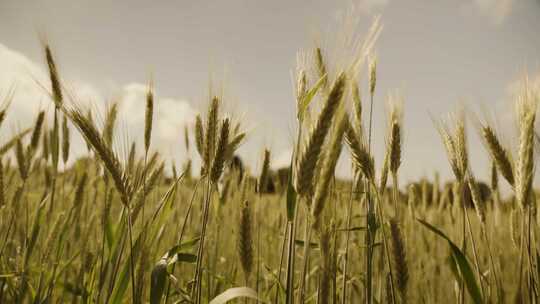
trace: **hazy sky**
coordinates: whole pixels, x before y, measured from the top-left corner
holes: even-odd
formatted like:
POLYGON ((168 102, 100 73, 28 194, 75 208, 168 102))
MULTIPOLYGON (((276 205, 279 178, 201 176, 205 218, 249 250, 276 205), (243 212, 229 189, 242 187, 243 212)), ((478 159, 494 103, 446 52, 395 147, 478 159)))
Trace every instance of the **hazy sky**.
MULTIPOLYGON (((298 49, 308 50, 335 35, 340 13, 355 5, 361 22, 355 32, 365 33, 375 14, 380 14, 384 28, 376 46, 379 71, 375 116, 375 146, 380 156, 384 143, 384 98, 390 90, 399 89, 405 99, 405 136, 402 175, 405 180, 439 171, 446 177, 450 171, 440 140, 431 120, 430 113, 436 117, 455 109, 460 102, 480 113, 480 104, 490 111, 495 110, 502 116, 509 116, 509 88, 514 81, 525 74, 538 75, 540 55, 540 2, 536 0, 397 1, 393 0, 333 1, 101 1, 44 1, 0 0, 0 97, 14 82, 18 84, 9 130, 30 124, 31 113, 50 106, 41 96, 42 90, 36 87, 35 80, 46 82, 39 36, 45 34, 56 54, 62 76, 81 96, 95 99, 116 97, 122 100, 123 126, 132 138, 141 138, 144 84, 153 76, 159 97, 156 132, 156 146, 169 149, 165 156, 182 159, 182 125, 205 107, 209 80, 212 74, 218 85, 224 84, 227 100, 234 110, 245 117, 250 134, 242 152, 255 168, 263 146, 271 147, 276 161, 284 158, 293 138, 295 110, 291 74, 294 69, 298 49)), ((479 177, 486 177, 488 162, 476 136, 470 136, 472 166, 479 177)))

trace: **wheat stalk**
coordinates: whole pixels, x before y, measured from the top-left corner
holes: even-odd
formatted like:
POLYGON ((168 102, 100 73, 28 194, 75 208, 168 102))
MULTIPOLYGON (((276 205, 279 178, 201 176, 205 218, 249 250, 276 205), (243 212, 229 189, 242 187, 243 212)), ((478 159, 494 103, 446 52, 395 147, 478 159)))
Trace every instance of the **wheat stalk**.
POLYGON ((199 115, 196 116, 195 129, 195 138, 196 148, 198 152, 202 159, 204 156, 204 131, 201 116, 199 115))
MULTIPOLYGON (((105 167, 111 176, 117 190, 121 195, 122 202, 126 205, 128 204, 131 194, 128 188, 128 177, 123 174, 122 166, 116 154, 112 150, 109 143, 100 134, 94 125, 80 110, 72 109, 67 112, 67 114, 71 120, 92 147, 95 152, 103 162, 105 167)), ((110 130, 105 133, 110 134, 110 130)))
POLYGON ((226 152, 229 142, 229 120, 227 117, 223 122, 221 126, 220 136, 218 142, 217 149, 215 155, 213 159, 212 166, 210 174, 210 179, 214 184, 218 181, 221 176, 225 162, 227 161, 226 156, 226 152))
POLYGON ((401 297, 402 303, 407 303, 407 287, 409 279, 409 272, 406 257, 406 250, 400 227, 396 220, 390 220, 390 230, 392 246, 392 254, 393 260, 395 267, 395 271, 396 275, 395 277, 397 289, 401 297))
POLYGON ((68 161, 69 157, 70 143, 70 134, 68 126, 68 120, 66 116, 64 116, 62 126, 62 158, 65 165, 68 161))
POLYGON ((153 86, 150 82, 146 96, 145 122, 144 137, 145 151, 148 151, 150 146, 151 140, 152 127, 154 107, 154 95, 153 86))
POLYGON ((296 190, 299 195, 307 195, 313 192, 313 179, 315 175, 315 169, 320 156, 322 147, 333 120, 334 114, 337 110, 341 102, 346 84, 345 74, 342 72, 335 82, 320 113, 314 128, 311 133, 308 141, 303 152, 300 157, 297 166, 298 170, 295 179, 296 190))
POLYGON ((512 165, 510 154, 508 152, 502 145, 499 140, 494 130, 490 126, 486 125, 481 128, 482 136, 488 149, 490 155, 493 161, 503 176, 512 187, 515 185, 514 172, 512 165))
POLYGON ((204 164, 205 168, 210 168, 215 154, 215 149, 218 124, 219 106, 220 102, 218 97, 213 97, 208 111, 207 124, 206 129, 206 133, 204 139, 204 164))
POLYGON ((246 284, 248 280, 253 268, 253 260, 254 256, 253 249, 252 221, 252 217, 250 205, 246 200, 241 207, 240 216, 238 238, 238 252, 240 260, 240 263, 244 272, 246 284))
POLYGON ((368 149, 364 144, 360 142, 359 137, 355 131, 349 123, 347 128, 345 136, 345 140, 348 146, 351 153, 352 159, 356 169, 360 172, 369 180, 374 180, 374 162, 373 157, 369 154, 368 149))
POLYGON ((342 116, 337 124, 332 140, 328 148, 329 152, 323 165, 320 179, 315 194, 312 205, 312 215, 314 219, 313 227, 319 227, 320 221, 320 217, 324 207, 326 199, 329 193, 330 183, 334 174, 338 159, 341 153, 343 136, 348 125, 348 117, 345 115, 342 116))

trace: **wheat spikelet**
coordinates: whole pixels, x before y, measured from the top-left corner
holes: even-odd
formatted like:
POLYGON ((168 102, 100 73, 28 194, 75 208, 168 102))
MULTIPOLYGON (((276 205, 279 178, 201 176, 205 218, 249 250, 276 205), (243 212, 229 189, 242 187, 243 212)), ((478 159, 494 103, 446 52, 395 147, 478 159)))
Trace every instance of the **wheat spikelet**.
POLYGON ((457 160, 463 175, 467 174, 468 166, 468 162, 467 141, 465 129, 465 121, 464 112, 461 108, 457 113, 457 116, 455 120, 455 132, 454 139, 456 146, 457 160))
POLYGON ((377 61, 376 57, 372 57, 371 59, 370 57, 369 68, 369 76, 370 74, 369 81, 369 87, 371 96, 373 96, 375 91, 377 80, 377 61))
POLYGON ((402 118, 401 103, 396 103, 392 105, 392 109, 390 113, 390 134, 389 138, 390 152, 390 171, 394 174, 396 174, 400 166, 401 162, 401 151, 402 135, 402 131, 401 124, 402 118))
POLYGON ((34 151, 36 150, 39 144, 40 136, 41 136, 45 113, 44 111, 40 111, 37 117, 31 137, 30 144, 30 148, 34 151))
POLYGON ((322 52, 321 48, 317 47, 315 50, 315 65, 317 69, 317 71, 319 75, 318 76, 323 79, 322 82, 323 80, 322 86, 327 89, 328 84, 327 79, 329 78, 324 76, 328 75, 327 74, 327 71, 322 52))
POLYGON ((56 65, 49 45, 45 44, 45 51, 46 59, 49 70, 49 75, 51 83, 52 93, 53 100, 57 109, 61 108, 63 101, 63 97, 61 88, 60 79, 56 65))
POLYGON ((118 107, 117 103, 113 103, 109 108, 109 109, 107 113, 104 126, 103 133, 104 142, 110 147, 112 147, 113 141, 114 132, 115 128, 118 111, 118 107))
POLYGON ((229 141, 229 120, 227 117, 223 122, 221 128, 220 135, 217 148, 215 155, 213 159, 211 171, 210 178, 213 183, 216 183, 219 179, 222 173, 225 161, 226 161, 226 151, 229 141))
POLYGON ((43 132, 42 141, 42 158, 47 162, 50 155, 49 138, 49 133, 45 127, 44 129, 46 130, 43 132))
POLYGON ((266 191, 266 187, 268 183, 269 172, 270 164, 270 152, 267 148, 264 151, 263 161, 258 185, 258 190, 260 193, 264 193, 266 191))
POLYGON ((499 181, 497 166, 495 162, 492 162, 491 167, 491 173, 490 177, 491 185, 491 189, 493 192, 497 192, 499 188, 499 181))
POLYGON ((195 138, 196 148, 198 152, 202 159, 204 156, 204 133, 202 121, 200 115, 196 115, 195 130, 195 138))
POLYGON ((92 122, 88 120, 82 112, 76 109, 72 109, 68 113, 71 120, 92 147, 95 152, 103 162, 112 179, 117 190, 121 195, 122 202, 127 205, 129 203, 130 195, 127 188, 128 183, 127 176, 123 174, 122 167, 115 153, 111 149, 108 143, 100 135, 98 131, 92 122))
POLYGON ((486 216, 486 212, 484 203, 481 198, 479 191, 478 186, 472 173, 469 170, 467 181, 470 191, 472 200, 478 217, 483 226, 484 225, 485 225, 486 216))
POLYGON ((360 172, 369 180, 374 180, 374 161, 372 156, 368 152, 365 144, 361 143, 358 136, 350 124, 349 124, 346 131, 345 136, 345 140, 348 146, 351 153, 352 159, 356 169, 360 172))
POLYGON ((189 155, 190 150, 189 139, 189 134, 187 125, 184 125, 184 143, 186 151, 189 155))
POLYGON ((135 166, 136 150, 136 143, 137 142, 133 141, 130 147, 128 157, 127 165, 126 167, 128 172, 133 172, 134 166, 135 166))
POLYGON ((514 176, 514 172, 510 156, 507 150, 503 147, 498 138, 495 132, 491 127, 486 125, 482 127, 481 131, 486 145, 489 153, 492 159, 503 176, 512 187, 514 186, 515 182, 514 176))
POLYGON ((69 158, 70 142, 70 134, 68 126, 68 120, 66 116, 64 116, 62 126, 62 157, 64 164, 66 164, 69 158))
POLYGON ((153 86, 150 82, 146 96, 145 122, 144 140, 145 146, 145 151, 148 151, 150 146, 151 141, 152 125, 153 120, 154 102, 154 97, 153 86))
POLYGON ((241 265, 245 275, 247 281, 252 271, 253 265, 253 256, 254 258, 253 249, 252 220, 251 210, 248 201, 245 201, 241 209, 240 218, 238 238, 238 252, 240 260, 241 265))
POLYGON ((6 109, 4 109, 0 111, 0 127, 1 127, 6 117, 6 109))
POLYGON ((379 190, 381 194, 382 195, 383 195, 387 184, 389 168, 389 164, 390 156, 389 149, 387 149, 383 162, 383 165, 381 169, 381 175, 379 181, 379 190))
POLYGON ((396 220, 390 220, 390 227, 392 247, 392 253, 393 261, 395 266, 396 276, 395 275, 397 289, 399 292, 403 303, 407 302, 407 286, 409 278, 408 266, 407 266, 405 245, 401 233, 400 228, 396 220))
POLYGON ((19 172, 22 180, 26 180, 28 176, 26 157, 24 151, 23 144, 22 146, 22 142, 19 138, 16 142, 16 151, 15 149, 16 154, 16 158, 19 172))
POLYGON ((354 116, 356 126, 359 133, 361 134, 363 133, 362 128, 362 103, 361 94, 358 85, 356 81, 352 81, 351 83, 352 87, 352 97, 355 115, 354 116))
POLYGON ((457 145, 455 139, 450 132, 447 126, 444 125, 440 122, 436 124, 439 133, 442 139, 446 152, 448 158, 453 172, 457 180, 462 181, 464 177, 464 173, 462 169, 461 165, 458 159, 457 145))
POLYGON ((191 159, 187 159, 184 164, 182 168, 183 173, 186 179, 188 179, 188 180, 192 178, 192 161, 191 159))
POLYGON ((307 78, 306 74, 304 70, 300 70, 298 73, 297 79, 296 90, 297 107, 299 110, 301 106, 301 102, 306 94, 307 90, 307 78))
POLYGON ((51 138, 51 151, 52 155, 51 156, 54 169, 57 170, 58 166, 59 157, 60 149, 60 134, 58 116, 58 111, 55 111, 53 122, 53 128, 50 140, 51 138))
POLYGON ((301 195, 306 195, 313 192, 313 181, 315 170, 321 151, 324 142, 333 120, 334 114, 337 110, 341 101, 346 83, 345 73, 342 73, 335 82, 318 117, 315 127, 310 134, 308 142, 304 150, 298 163, 298 170, 295 179, 296 191, 301 195))
MULTIPOLYGON (((93 124, 93 117, 92 110, 89 108, 87 111, 86 115, 86 119, 93 124)), ((87 141, 86 140, 87 149, 89 153, 93 150, 92 149, 91 144, 87 141)))
POLYGON ((343 136, 345 131, 348 126, 348 117, 343 114, 335 129, 334 135, 328 148, 329 152, 325 159, 322 169, 320 180, 317 186, 312 206, 312 215, 314 219, 313 227, 318 227, 320 222, 320 216, 323 210, 327 196, 328 196, 330 183, 334 174, 335 168, 338 160, 341 153, 343 136))
MULTIPOLYGON (((534 128, 536 109, 536 104, 534 101, 525 99, 526 100, 520 100, 520 104, 518 104, 519 126, 520 132, 519 139, 518 158, 516 166, 516 199, 519 205, 524 209, 528 206, 530 193, 532 188, 532 182, 534 171, 534 128)), ((527 96, 522 96, 522 98, 527 98, 527 96)))
POLYGON ((210 168, 212 160, 215 154, 215 149, 218 124, 219 108, 220 101, 218 97, 213 97, 208 111, 207 124, 206 129, 206 133, 204 138, 205 142, 204 149, 204 164, 205 168, 210 168))

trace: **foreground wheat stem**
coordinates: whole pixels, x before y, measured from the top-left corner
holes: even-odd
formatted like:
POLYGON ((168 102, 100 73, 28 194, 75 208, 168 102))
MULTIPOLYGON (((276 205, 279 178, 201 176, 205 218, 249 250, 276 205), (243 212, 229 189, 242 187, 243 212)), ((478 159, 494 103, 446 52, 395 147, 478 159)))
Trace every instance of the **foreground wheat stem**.
POLYGON ((465 203, 463 200, 462 205, 462 206, 464 214, 469 235, 471 242, 475 264, 475 266, 477 274, 480 284, 482 295, 483 296, 485 296, 485 290, 484 281, 480 268, 477 251, 476 247, 476 243, 474 239, 474 235, 472 229, 470 221, 468 214, 467 207, 466 208, 465 203))
POLYGON ((345 249, 343 265, 342 291, 342 304, 346 304, 347 294, 347 284, 348 262, 349 253, 350 233, 351 218, 352 208, 352 204, 354 200, 354 191, 357 179, 358 178, 354 177, 351 182, 350 196, 348 202, 346 218, 346 227, 345 225, 346 232, 345 249))
POLYGON ((209 176, 207 176, 206 194, 203 212, 203 218, 202 227, 197 254, 197 260, 195 276, 194 281, 194 289, 191 297, 195 296, 196 303, 200 303, 202 290, 201 291, 202 275, 202 263, 204 251, 204 244, 208 222, 210 205, 213 187, 209 176))
POLYGON ((384 215, 382 209, 382 200, 380 196, 376 190, 377 188, 374 182, 371 180, 371 187, 373 188, 377 202, 376 207, 377 216, 378 216, 381 223, 381 231, 384 248, 385 253, 388 266, 389 270, 392 303, 396 303, 394 281, 394 275, 392 270, 391 259, 389 248, 386 236, 384 219, 384 215))
POLYGON ((127 209, 126 219, 127 221, 128 229, 128 233, 130 245, 130 272, 131 280, 132 294, 133 300, 131 301, 135 301, 138 302, 136 296, 135 281, 136 283, 135 276, 134 253, 133 242, 132 229, 133 231, 131 215, 132 216, 131 208, 128 203, 126 210, 127 209))
MULTIPOLYGON (((187 222, 191 213, 191 209, 192 209, 196 194, 201 180, 199 179, 196 183, 192 194, 190 200, 188 208, 184 217, 184 219, 177 242, 178 245, 181 245, 187 225, 187 222)), ((168 299, 170 295, 170 288, 171 284, 170 279, 167 284, 167 289, 165 299, 165 303, 168 303, 168 299)), ((170 273, 174 273, 174 272, 176 265, 175 263, 170 273)))
POLYGON ((277 285, 275 296, 274 303, 278 303, 280 287, 281 283, 281 279, 283 263, 286 248, 288 231, 289 230, 289 226, 288 222, 287 222, 284 228, 283 237, 283 239, 281 243, 281 249, 280 260, 279 264, 277 280, 278 280, 278 287, 277 285))
MULTIPOLYGON (((364 186, 366 198, 366 221, 365 219, 366 233, 365 244, 367 253, 366 256, 366 303, 371 304, 372 300, 372 266, 373 244, 373 238, 371 231, 370 216, 373 217, 373 208, 371 198, 371 191, 369 185, 369 181, 365 178, 364 186)), ((373 106, 376 81, 376 66, 375 61, 372 61, 370 68, 370 104, 369 117, 368 140, 368 154, 371 154, 371 150, 373 115, 373 106)))
MULTIPOLYGON (((287 260, 286 266, 287 270, 286 279, 286 303, 288 304, 293 302, 294 292, 294 269, 295 247, 296 230, 296 226, 298 219, 298 203, 296 202, 293 212, 294 216, 292 221, 288 219, 288 231, 287 260)), ((288 185, 292 185, 292 172, 293 168, 294 160, 299 152, 302 135, 302 120, 299 119, 298 124, 297 138, 296 143, 296 147, 291 156, 290 171, 288 181, 288 185)))
POLYGON ((300 285, 299 292, 299 303, 305 303, 305 291, 306 279, 307 271, 309 263, 309 256, 310 250, 311 234, 312 228, 310 224, 310 219, 309 214, 305 217, 304 238, 304 249, 303 264, 302 268, 300 285))
POLYGON ((298 221, 298 207, 296 207, 294 211, 294 216, 293 221, 289 222, 288 249, 287 276, 286 279, 287 290, 286 297, 286 303, 293 303, 294 299, 294 268, 295 248, 296 228, 298 221))

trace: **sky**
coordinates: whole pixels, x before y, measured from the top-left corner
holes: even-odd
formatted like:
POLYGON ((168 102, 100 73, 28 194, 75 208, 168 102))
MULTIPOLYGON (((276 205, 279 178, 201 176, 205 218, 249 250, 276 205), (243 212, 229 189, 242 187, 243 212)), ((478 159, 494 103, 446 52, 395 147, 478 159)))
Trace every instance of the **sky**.
MULTIPOLYGON (((51 112, 52 108, 41 85, 48 85, 41 41, 44 36, 52 46, 65 86, 76 94, 79 101, 100 109, 107 101, 116 100, 120 102, 119 134, 141 143, 144 120, 144 94, 148 80, 153 79, 157 99, 153 146, 167 158, 179 162, 186 158, 182 137, 184 124, 193 124, 194 116, 207 107, 209 86, 222 89, 227 108, 240 118, 248 132, 247 140, 240 152, 253 171, 258 170, 263 147, 271 148, 275 167, 287 163, 296 128, 293 78, 298 50, 309 52, 316 46, 326 47, 342 31, 343 13, 351 10, 360 22, 353 31, 363 38, 375 16, 379 15, 383 28, 374 50, 378 61, 378 84, 374 110, 374 144, 376 156, 384 155, 385 101, 389 93, 398 89, 404 100, 404 134, 401 179, 407 181, 439 172, 444 179, 452 175, 440 139, 432 120, 463 106, 480 115, 495 113, 498 123, 511 126, 511 94, 516 82, 527 74, 540 81, 540 0, 468 0, 446 1, 411 0, 261 1, 234 0, 226 1, 90 1, 0 0, 0 97, 15 85, 15 97, 9 113, 9 119, 0 133, 0 142, 5 141, 10 134, 32 124, 35 113, 41 109, 51 112)), ((489 161, 472 125, 469 140, 472 167, 478 177, 487 178, 489 170, 489 161)), ((85 147, 80 139, 72 144, 75 154, 84 151, 85 147)), ((505 141, 510 145, 516 141, 512 132, 506 132, 505 141)), ((347 176, 348 166, 342 159, 339 174, 347 176)), ((368 79, 364 75, 362 85, 366 89, 368 79)))

